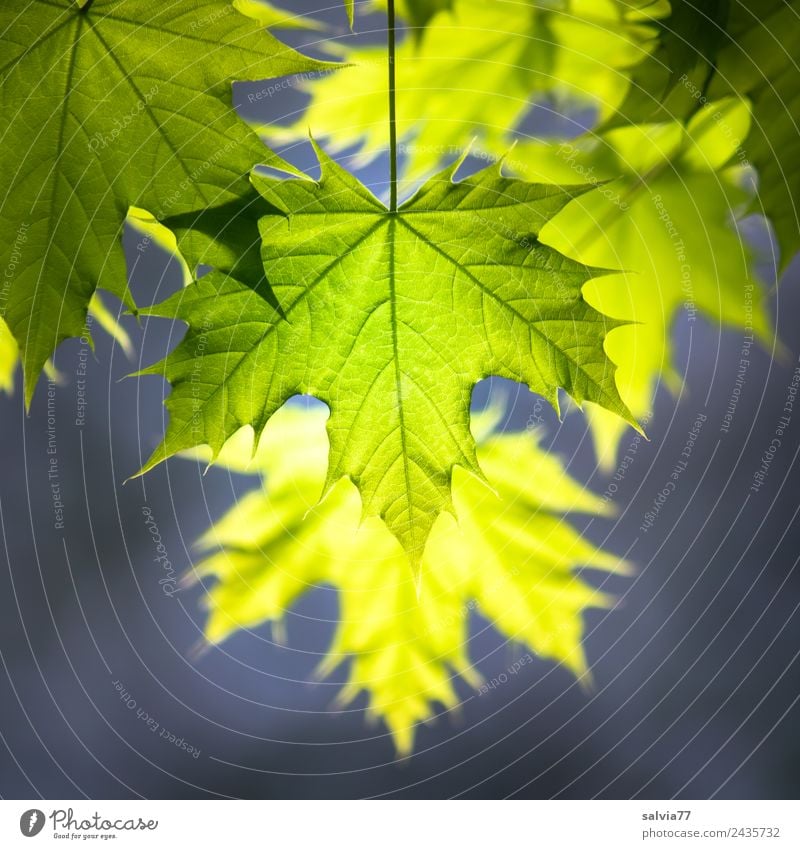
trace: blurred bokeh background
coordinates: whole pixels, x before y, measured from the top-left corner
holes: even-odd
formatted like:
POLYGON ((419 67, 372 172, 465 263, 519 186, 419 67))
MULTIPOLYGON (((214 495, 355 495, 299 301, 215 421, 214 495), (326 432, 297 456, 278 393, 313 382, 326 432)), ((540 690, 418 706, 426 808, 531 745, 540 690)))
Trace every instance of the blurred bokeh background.
MULTIPOLYGON (((485 797, 796 798, 800 790, 800 744, 794 731, 800 719, 800 577, 797 566, 800 549, 800 408, 786 429, 759 492, 749 488, 775 433, 800 353, 800 263, 794 262, 776 288, 767 263, 762 279, 785 351, 776 357, 756 346, 729 431, 721 430, 739 369, 742 333, 679 315, 674 325, 677 367, 685 381, 678 396, 661 389, 647 436, 614 492, 615 520, 573 519, 593 542, 636 563, 636 575, 605 583, 620 599, 612 610, 587 613, 585 647, 595 681, 591 691, 580 687, 569 672, 538 659, 483 696, 460 684, 463 706, 419 730, 414 755, 399 762, 385 727, 367 724, 362 699, 343 710, 332 705, 345 672, 320 682, 312 672, 329 644, 338 611, 334 589, 320 587, 289 613, 284 644, 266 628, 238 635, 200 655, 195 651, 203 628, 202 586, 165 595, 142 507, 149 507, 176 573, 186 573, 198 557, 194 541, 258 480, 176 458, 142 478, 130 480, 163 434, 165 384, 158 378, 122 378, 170 351, 184 330, 165 321, 122 318, 137 351, 133 362, 101 331, 87 361, 85 424, 76 427, 78 371, 87 354, 78 340, 63 344, 55 362, 64 379, 59 386, 40 385, 28 416, 19 394, 0 398, 2 477, 0 498, 3 544, 0 577, 0 795, 11 798, 356 797, 370 796, 485 797), (641 532, 642 517, 667 481, 699 413, 707 416, 689 465, 652 528, 641 532), (153 734, 131 703, 186 744, 178 746, 153 734), (54 481, 63 501, 63 531, 53 510, 54 481)), ((523 429, 535 418, 575 478, 602 495, 610 479, 598 466, 583 417, 569 412, 560 422, 551 408, 519 386, 504 384, 508 428, 523 429)), ((155 249, 137 252, 137 237, 130 232, 127 245, 138 303, 158 301, 181 285, 179 268, 155 249)), ((524 650, 506 643, 474 612, 470 653, 487 680, 505 671, 524 650)), ((266 119, 302 110, 306 95, 290 85, 254 111, 241 84, 235 96, 250 118, 266 119)), ((358 173, 378 193, 384 192, 388 168, 380 158, 358 173)), ((314 170, 307 144, 285 151, 297 165, 314 170)), ((321 12, 314 10, 344 34, 339 8, 321 12)), ((476 405, 484 404, 492 388, 487 382, 476 390, 476 405)), ((307 33, 292 36, 297 45, 314 41, 307 33)), ((301 13, 313 4, 293 3, 301 13)))

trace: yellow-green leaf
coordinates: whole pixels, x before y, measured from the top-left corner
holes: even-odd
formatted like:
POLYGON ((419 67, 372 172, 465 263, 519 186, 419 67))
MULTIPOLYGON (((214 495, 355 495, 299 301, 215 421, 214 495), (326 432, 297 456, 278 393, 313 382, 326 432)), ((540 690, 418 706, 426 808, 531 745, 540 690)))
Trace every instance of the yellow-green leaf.
MULTIPOLYGON (((477 135, 492 150, 504 144, 508 134, 529 111, 532 99, 546 95, 581 105, 595 106, 602 116, 611 113, 626 94, 629 69, 644 59, 654 44, 656 32, 650 15, 662 15, 664 4, 615 0, 570 0, 562 4, 529 0, 518 2, 455 0, 450 11, 446 8, 431 17, 418 40, 408 39, 399 45, 396 65, 398 130, 411 177, 429 173, 444 160, 463 151, 466 141, 477 135)), ((310 81, 311 104, 295 125, 287 129, 265 128, 267 140, 284 141, 306 138, 309 130, 333 151, 359 146, 365 159, 387 150, 387 61, 385 47, 370 49, 343 47, 337 55, 353 66, 332 77, 310 81)))
MULTIPOLYGON (((589 676, 581 644, 583 612, 590 607, 607 606, 612 599, 575 573, 578 566, 624 571, 626 564, 590 544, 562 516, 571 509, 600 515, 607 511, 603 503, 567 475, 559 459, 539 448, 530 433, 484 434, 477 450, 492 490, 461 470, 456 470, 453 496, 459 523, 446 514, 436 522, 426 550, 424 576, 419 597, 400 545, 378 518, 362 521, 357 489, 342 479, 321 503, 317 503, 324 484, 328 449, 324 410, 308 410, 289 405, 272 417, 253 456, 253 432, 244 428, 226 444, 216 461, 230 468, 264 475, 264 487, 248 494, 204 535, 203 546, 215 550, 196 566, 195 577, 216 579, 208 592, 207 640, 217 644, 238 630, 254 628, 265 622, 280 623, 289 609, 304 594, 321 585, 333 585, 339 591, 339 624, 320 671, 325 674, 352 657, 348 682, 339 699, 347 702, 363 690, 369 694, 369 711, 386 722, 401 755, 411 751, 416 723, 433 717, 436 703, 451 709, 459 702, 454 684, 459 676, 478 689, 482 681, 469 660, 469 617, 473 610, 488 618, 508 641, 563 665, 585 679, 589 676)), ((476 425, 485 432, 490 429, 483 413, 476 425)))
MULTIPOLYGON (((740 139, 746 137, 750 119, 746 104, 733 98, 703 107, 685 128, 680 122, 623 127, 567 143, 519 145, 513 158, 527 178, 560 181, 583 178, 599 188, 573 201, 542 230, 542 238, 562 252, 588 264, 624 268, 628 273, 590 281, 584 289, 585 297, 599 310, 635 322, 611 332, 605 348, 618 367, 617 382, 622 398, 639 420, 648 416, 657 384, 678 385, 672 364, 670 332, 675 313, 684 308, 690 321, 701 315, 715 323, 748 329, 752 336, 768 343, 773 337, 763 292, 750 271, 750 252, 738 229, 736 217, 746 211, 749 201, 737 152, 740 139)), ((592 406, 590 413, 599 457, 606 467, 612 465, 624 423, 592 406)))

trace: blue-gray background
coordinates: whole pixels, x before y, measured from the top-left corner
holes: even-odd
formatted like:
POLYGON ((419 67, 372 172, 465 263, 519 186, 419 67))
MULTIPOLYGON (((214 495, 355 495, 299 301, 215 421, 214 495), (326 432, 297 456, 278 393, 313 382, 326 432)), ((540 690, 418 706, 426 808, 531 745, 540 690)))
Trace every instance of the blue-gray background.
MULTIPOLYGON (((760 492, 747 492, 776 428, 800 350, 800 264, 795 263, 769 297, 787 353, 782 359, 756 348, 730 432, 719 432, 737 374, 742 334, 679 316, 675 324, 677 368, 687 377, 681 400, 660 391, 649 436, 618 488, 618 520, 591 523, 586 532, 593 540, 637 562, 638 574, 609 585, 623 600, 612 612, 588 614, 585 646, 596 684, 593 693, 581 690, 567 672, 538 660, 486 696, 462 686, 463 708, 420 730, 415 756, 398 763, 384 727, 367 725, 360 701, 345 711, 331 708, 342 674, 316 683, 311 673, 330 639, 337 613, 335 593, 321 589, 305 598, 288 618, 288 645, 274 645, 268 629, 234 637, 222 649, 194 657, 203 622, 200 587, 166 598, 141 507, 150 507, 176 571, 190 569, 197 536, 256 481, 177 460, 123 486, 164 432, 163 383, 159 378, 120 381, 134 366, 100 330, 88 368, 86 425, 74 426, 80 342, 68 342, 58 352, 57 363, 66 380, 55 395, 55 441, 66 529, 55 530, 49 470, 47 385, 39 386, 29 418, 18 395, 0 400, 2 443, 0 610, 0 795, 7 797, 340 797, 381 795, 501 797, 796 797, 800 791, 800 743, 795 732, 800 716, 800 580, 798 576, 800 407, 796 411, 760 492), (652 530, 639 533, 642 515, 667 480, 698 412, 708 415, 689 467, 652 530), (116 680, 154 720, 200 751, 198 758, 156 736, 119 697, 116 680)), ((585 485, 602 493, 608 479, 598 472, 581 418, 570 414, 562 424, 531 395, 512 386, 509 426, 523 427, 534 412, 543 414, 549 441, 585 485)), ((475 616, 471 653, 487 679, 504 672, 519 654, 475 616)), ((132 286, 140 303, 162 297, 178 285, 177 271, 151 250, 139 260, 132 286)), ((165 322, 125 320, 144 362, 150 363, 171 348, 182 331, 165 322)), ((283 114, 302 107, 303 97, 292 87, 270 106, 283 114)), ((386 163, 380 160, 361 174, 377 191, 385 187, 386 163)), ((295 161, 309 165, 308 151, 297 150, 295 161)))

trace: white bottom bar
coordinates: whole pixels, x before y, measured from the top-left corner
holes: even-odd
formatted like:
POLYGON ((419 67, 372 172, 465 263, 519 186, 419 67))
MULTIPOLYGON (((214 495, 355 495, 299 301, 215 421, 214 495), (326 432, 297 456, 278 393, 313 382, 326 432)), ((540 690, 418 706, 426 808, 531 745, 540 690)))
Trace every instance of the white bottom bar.
POLYGON ((329 801, 34 801, 0 801, 0 847, 79 844, 166 847, 187 846, 241 849, 252 847, 321 847, 327 849, 402 849, 457 845, 491 847, 579 847, 622 849, 635 846, 760 846, 788 849, 800 848, 800 805, 796 802, 770 801, 650 801, 646 802, 614 801, 387 801, 355 802, 329 801))

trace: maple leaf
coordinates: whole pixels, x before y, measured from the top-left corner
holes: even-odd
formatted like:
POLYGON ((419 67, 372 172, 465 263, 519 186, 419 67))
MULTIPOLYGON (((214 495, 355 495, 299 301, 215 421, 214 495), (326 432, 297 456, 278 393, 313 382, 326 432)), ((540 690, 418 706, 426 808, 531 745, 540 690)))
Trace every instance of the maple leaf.
POLYGON ((130 304, 120 234, 129 206, 142 206, 158 217, 224 203, 251 191, 247 176, 253 165, 271 159, 255 134, 237 117, 231 103, 231 82, 330 67, 292 51, 263 30, 263 22, 238 12, 254 9, 261 18, 270 7, 247 0, 233 4, 219 0, 189 0, 157 6, 145 0, 5 0, 0 9, 3 58, 0 68, 0 166, 8 181, 0 209, 0 266, 14 270, 3 289, 2 314, 21 350, 28 403, 43 364, 63 339, 81 334, 90 297, 101 286, 130 304))
MULTIPOLYGON (((573 0, 557 6, 549 2, 485 2, 481 0, 454 0, 451 11, 446 8, 428 18, 426 28, 399 44, 396 63, 398 133, 409 179, 429 174, 455 152, 464 151, 464 140, 477 136, 484 147, 506 149, 508 135, 529 113, 532 100, 546 98, 597 108, 603 117, 613 112, 628 91, 629 71, 645 58, 657 42, 653 20, 666 12, 664 4, 641 0, 588 4, 573 0)), ((339 45, 335 55, 349 65, 333 78, 320 78, 306 83, 312 99, 302 117, 291 127, 272 125, 261 130, 269 142, 292 142, 306 138, 309 130, 333 152, 359 147, 363 161, 387 150, 386 54, 384 49, 339 45)))
MULTIPOLYGON (((740 31, 756 61, 772 42, 784 47, 763 60, 769 79, 760 79, 761 96, 767 100, 772 80, 787 88, 781 96, 789 108, 765 107, 756 116, 755 142, 743 148, 750 124, 746 105, 727 98, 709 102, 707 86, 714 62, 721 62, 729 87, 738 85, 738 97, 760 77, 751 59, 734 67, 743 47, 729 44, 727 3, 714 0, 700 8, 683 0, 671 4, 642 4, 629 10, 630 44, 640 43, 640 60, 625 67, 635 83, 618 90, 629 93, 613 118, 600 112, 602 134, 550 145, 522 142, 509 159, 509 168, 525 178, 572 182, 581 173, 594 173, 594 180, 615 179, 614 186, 580 199, 548 226, 544 239, 586 263, 629 268, 627 277, 602 279, 587 286, 587 298, 603 311, 636 319, 638 323, 613 333, 608 349, 620 367, 617 377, 625 401, 638 419, 649 416, 656 384, 661 380, 674 389, 679 385, 671 361, 669 332, 674 315, 681 306, 732 326, 752 328, 762 342, 770 344, 773 337, 762 292, 753 285, 749 252, 732 217, 749 211, 740 167, 747 153, 762 172, 760 197, 749 204, 751 212, 762 202, 776 223, 784 262, 794 253, 789 243, 798 234, 791 192, 798 157, 793 154, 799 139, 791 106, 798 86, 791 87, 796 68, 787 56, 799 18, 785 4, 771 1, 762 20, 748 30, 744 22, 756 20, 747 3, 738 7, 729 25, 731 32, 740 31), (782 139, 783 162, 772 156, 765 132, 777 122, 782 139), (682 261, 677 234, 691 233, 689 263, 682 261), (660 187, 666 187, 667 214, 653 205, 660 187), (613 201, 634 194, 626 210, 613 201), (660 45, 654 53, 653 28, 658 27, 660 45), (656 119, 630 127, 650 114, 656 119)), ((435 39, 439 31, 443 40, 459 26, 457 1, 452 14, 434 17, 427 35, 435 46, 428 55, 424 43, 416 54, 407 48, 406 63, 418 66, 406 70, 409 104, 421 90, 425 97, 444 77, 436 69, 437 60, 469 53, 458 38, 449 51, 435 39)), ((448 90, 443 114, 427 125, 428 101, 418 104, 423 128, 405 134, 418 140, 406 146, 412 169, 442 160, 456 145, 440 143, 462 108, 448 90)), ((332 135, 342 148, 364 137, 367 150, 379 148, 380 140, 368 117, 377 111, 380 67, 367 67, 354 84, 357 112, 351 129, 336 129, 332 135)), ((588 406, 599 458, 609 468, 625 425, 618 417, 588 406)), ((479 130, 481 156, 492 158, 502 146, 506 127, 514 121, 504 113, 505 102, 486 111, 486 99, 478 96, 468 104, 485 110, 476 123, 499 123, 501 132, 479 130)), ((314 83, 309 123, 328 127, 343 103, 334 93, 335 80, 314 83)), ((558 42, 565 50, 592 54, 575 35, 573 30, 558 42)), ((505 4, 492 4, 484 14, 502 16, 505 4)), ((582 6, 571 10, 579 20, 588 13, 582 6)), ((603 15, 593 7, 587 26, 603 15)), ((536 89, 534 75, 527 75, 525 85, 536 89)), ((496 49, 513 50, 513 38, 496 49)), ((518 4, 517 14, 525 14, 527 4, 518 4)), ((556 38, 538 38, 554 46, 556 38)))
MULTIPOLYGON (((590 607, 607 607, 613 599, 574 573, 577 566, 627 573, 627 564, 587 542, 562 516, 570 509, 603 516, 608 506, 568 476, 560 460, 539 447, 532 433, 493 434, 494 410, 472 416, 479 457, 494 491, 459 469, 454 478, 454 497, 459 523, 443 515, 434 527, 425 556, 425 582, 419 600, 401 547, 377 518, 360 522, 361 502, 353 484, 342 479, 321 503, 328 450, 324 410, 287 405, 270 420, 253 456, 253 431, 244 428, 226 444, 216 461, 231 470, 264 475, 264 487, 247 494, 202 537, 202 548, 214 551, 197 564, 191 579, 216 578, 206 595, 209 616, 205 628, 206 640, 215 645, 239 630, 271 622, 276 630, 297 599, 321 585, 334 585, 339 595, 339 624, 319 672, 326 675, 350 658, 349 680, 338 699, 345 704, 366 690, 371 715, 385 720, 400 755, 411 752, 416 724, 433 716, 435 702, 454 709, 459 701, 455 686, 459 676, 478 689, 482 681, 469 659, 469 622, 471 610, 485 616, 505 638, 527 650, 561 664, 588 681, 588 671, 581 644, 583 612, 590 607)), ((210 453, 195 452, 208 461, 210 453)))
MULTIPOLYGON (((705 106, 685 125, 679 122, 623 127, 560 144, 520 144, 513 157, 523 173, 534 179, 558 182, 580 175, 597 185, 605 179, 616 178, 575 200, 545 226, 541 238, 581 262, 625 268, 629 272, 589 282, 583 292, 597 309, 631 321, 609 335, 606 350, 619 367, 616 377, 621 396, 639 421, 649 416, 656 387, 661 380, 674 390, 681 385, 672 365, 670 331, 675 315, 683 308, 692 322, 699 313, 715 323, 744 329, 768 346, 774 338, 764 294, 751 269, 751 256, 735 219, 748 211, 749 195, 742 184, 742 166, 737 156, 738 140, 747 135, 750 117, 745 103, 730 98, 705 106)), ((589 410, 598 456, 606 469, 613 463, 625 423, 592 406, 589 410)))
POLYGON ((346 475, 359 486, 366 514, 381 516, 417 565, 431 527, 440 511, 452 511, 451 478, 455 465, 481 476, 469 427, 470 398, 475 383, 492 374, 523 382, 556 406, 559 386, 579 403, 588 399, 632 421, 617 393, 612 366, 602 347, 607 331, 620 323, 606 318, 583 299, 581 288, 598 271, 568 259, 537 240, 542 226, 586 187, 544 186, 504 177, 501 162, 454 183, 458 162, 429 181, 393 214, 347 172, 320 150, 321 180, 252 177, 267 202, 284 211, 261 219, 262 254, 269 284, 253 286, 215 271, 150 310, 149 314, 184 320, 190 327, 184 340, 166 360, 142 372, 165 375, 174 388, 166 403, 171 417, 164 440, 142 471, 178 451, 207 443, 216 454, 235 429, 250 423, 259 435, 272 414, 294 395, 309 393, 331 408, 329 485, 346 475))

